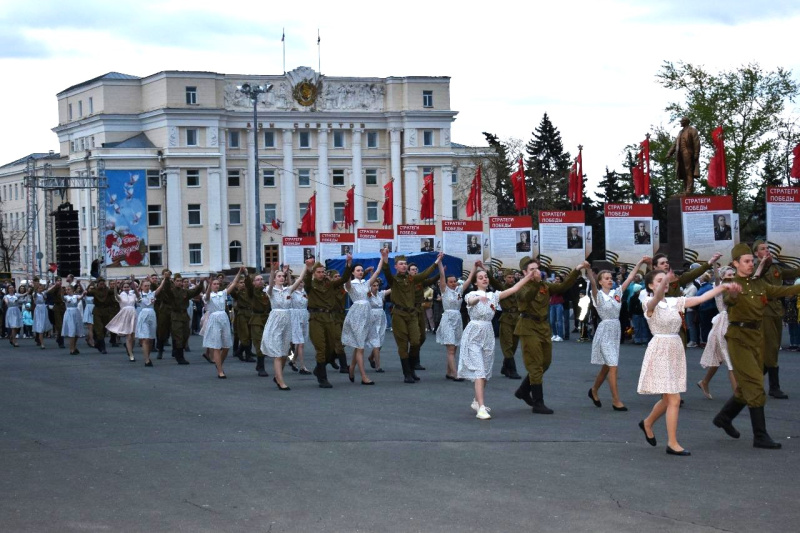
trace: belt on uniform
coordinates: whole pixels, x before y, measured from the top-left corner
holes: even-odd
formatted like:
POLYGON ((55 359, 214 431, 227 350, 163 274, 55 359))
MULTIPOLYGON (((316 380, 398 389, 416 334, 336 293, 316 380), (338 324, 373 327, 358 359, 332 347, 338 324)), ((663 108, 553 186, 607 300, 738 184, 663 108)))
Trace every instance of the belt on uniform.
POLYGON ((542 322, 548 320, 545 318, 541 318, 537 316, 528 313, 522 312, 521 311, 520 316, 523 318, 530 319, 538 322, 542 322))
POLYGON ((747 329, 758 330, 761 328, 761 322, 736 322, 730 321, 729 325, 747 329))
POLYGON ((401 306, 395 304, 393 309, 397 309, 401 311, 408 312, 416 312, 416 308, 412 308, 401 306))
POLYGON ((326 309, 320 308, 308 308, 308 312, 311 313, 332 313, 332 311, 326 309))

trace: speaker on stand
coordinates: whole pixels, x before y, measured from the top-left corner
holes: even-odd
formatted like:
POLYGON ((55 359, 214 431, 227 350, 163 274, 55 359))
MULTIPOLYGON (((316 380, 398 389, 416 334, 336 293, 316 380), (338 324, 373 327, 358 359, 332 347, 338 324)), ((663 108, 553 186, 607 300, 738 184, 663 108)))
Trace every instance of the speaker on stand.
POLYGON ((53 214, 55 221, 56 252, 57 272, 58 276, 65 277, 70 274, 74 276, 80 276, 81 265, 80 246, 80 239, 78 217, 78 213, 69 202, 60 205, 53 214))

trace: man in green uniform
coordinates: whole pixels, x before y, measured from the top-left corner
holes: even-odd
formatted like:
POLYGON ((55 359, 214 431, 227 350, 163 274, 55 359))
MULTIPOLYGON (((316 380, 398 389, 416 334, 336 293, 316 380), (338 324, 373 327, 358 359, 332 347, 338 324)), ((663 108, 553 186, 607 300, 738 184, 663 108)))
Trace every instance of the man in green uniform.
MULTIPOLYGON (((242 361, 253 362, 251 346, 254 342, 260 344, 260 336, 257 340, 251 337, 250 324, 250 320, 252 316, 252 291, 246 290, 246 280, 249 280, 249 276, 245 276, 230 293, 235 302, 234 307, 234 332, 235 336, 238 340, 238 346, 234 353, 235 357, 242 361), (246 358, 243 356, 246 352, 246 358)), ((261 286, 263 287, 263 277, 261 286)))
POLYGON ((348 265, 345 269, 343 276, 333 281, 327 278, 324 266, 310 257, 306 262, 307 267, 303 279, 308 299, 309 325, 309 335, 316 352, 316 364, 313 374, 317 377, 320 388, 333 388, 327 379, 326 365, 327 361, 327 355, 335 351, 337 342, 341 345, 341 330, 334 315, 337 311, 338 307, 337 295, 341 293, 345 280, 350 278, 352 270, 351 265, 351 257, 348 253, 348 265))
MULTIPOLYGON (((349 373, 349 369, 347 361, 344 347, 341 342, 341 336, 346 315, 346 309, 347 293, 343 286, 336 294, 336 305, 335 310, 332 315, 333 316, 336 332, 334 337, 333 352, 326 355, 326 359, 334 369, 339 369, 339 373, 349 373), (338 366, 336 362, 338 359, 338 366)), ((334 270, 327 270, 326 275, 327 279, 334 283, 340 279, 339 271, 334 270)))
MULTIPOLYGON (((57 345, 61 348, 65 348, 63 336, 61 334, 63 323, 63 318, 66 312, 66 304, 63 298, 65 291, 64 286, 59 286, 54 297, 53 301, 54 331, 56 334, 57 345)), ((63 278, 59 277, 55 277, 55 284, 61 284, 63 278)))
MULTIPOLYGON (((788 395, 783 392, 780 387, 778 360, 783 329, 783 318, 785 309, 781 300, 775 299, 769 302, 768 306, 764 309, 763 330, 765 348, 764 355, 764 372, 768 375, 769 387, 769 396, 778 399, 787 399, 788 395)), ((759 262, 765 262, 761 275, 761 279, 771 285, 778 287, 782 286, 784 280, 792 280, 800 276, 800 269, 791 269, 783 268, 775 264, 766 243, 762 240, 755 240, 753 247, 753 252, 759 262)))
POLYGON ((261 340, 263 336, 263 332, 271 309, 270 299, 264 291, 264 281, 262 275, 258 274, 253 277, 247 276, 244 281, 244 292, 250 305, 250 316, 248 320, 249 335, 252 340, 255 347, 256 355, 256 371, 260 377, 268 377, 269 375, 265 369, 265 357, 261 350, 261 340))
MULTIPOLYGON (((154 308, 156 315, 156 344, 158 352, 157 358, 162 359, 165 346, 167 344, 170 330, 170 312, 168 307, 164 303, 164 298, 157 297, 154 302, 154 308)), ((151 287, 156 288, 161 284, 156 274, 151 274, 151 287)), ((172 273, 167 269, 162 269, 162 277, 172 273)))
POLYGON ((93 331, 95 342, 95 348, 103 354, 107 353, 105 344, 106 326, 109 321, 115 316, 119 308, 114 291, 107 286, 104 278, 98 276, 95 287, 87 292, 88 296, 93 296, 94 300, 93 317, 93 331))
MULTIPOLYGON (((501 306, 502 311, 499 320, 499 336, 501 349, 504 356, 501 374, 511 379, 522 379, 517 370, 514 357, 519 343, 519 337, 513 332, 520 317, 516 293, 503 299, 501 306)), ((503 269, 503 281, 497 280, 487 268, 487 273, 490 284, 496 291, 502 291, 512 287, 516 284, 513 269, 503 269)))
POLYGON ((725 336, 734 373, 738 386, 734 395, 726 403, 713 420, 714 425, 721 428, 731 437, 739 438, 740 434, 731 423, 746 405, 748 406, 754 435, 753 446, 758 448, 775 449, 781 448, 781 444, 773 441, 766 430, 764 408, 766 401, 763 382, 764 352, 764 317, 770 301, 782 297, 800 294, 800 285, 786 286, 775 286, 762 279, 752 279, 755 268, 751 250, 745 243, 740 243, 732 249, 733 265, 737 272, 733 281, 742 287, 741 294, 726 294, 725 301, 728 306, 729 327, 725 336))
POLYGON ((172 355, 181 366, 190 364, 184 357, 184 350, 188 342, 190 331, 190 322, 187 310, 190 301, 195 297, 203 292, 204 283, 200 282, 192 289, 184 288, 183 279, 179 273, 172 277, 167 273, 167 278, 160 294, 164 295, 164 304, 170 315, 170 328, 172 340, 172 355))
MULTIPOLYGON (((425 370, 425 367, 421 366, 420 357, 420 350, 426 339, 426 310, 423 306, 424 299, 424 295, 426 288, 437 283, 440 277, 438 272, 433 277, 429 277, 418 283, 414 283, 414 307, 417 312, 418 327, 420 334, 420 341, 419 346, 411 348, 409 356, 411 365, 413 370, 425 370)), ((408 269, 409 275, 415 277, 419 272, 418 267, 415 263, 410 263, 408 269)))
POLYGON ((534 278, 517 292, 517 304, 520 315, 513 333, 521 339, 523 360, 528 373, 515 393, 516 397, 523 400, 532 407, 532 412, 538 414, 554 414, 545 404, 543 397, 543 376, 552 362, 552 334, 549 321, 549 304, 551 294, 563 294, 577 281, 581 269, 591 268, 587 262, 582 263, 572 270, 562 283, 549 283, 542 280, 538 263, 531 258, 525 257, 520 260, 520 270, 526 274, 530 271, 534 270, 534 278))
POLYGON ((392 292, 391 297, 393 305, 392 316, 392 330, 397 345, 403 371, 405 383, 414 383, 419 380, 415 373, 409 354, 420 348, 420 323, 415 306, 415 285, 422 282, 428 278, 442 261, 443 254, 439 253, 436 262, 422 272, 413 277, 410 273, 408 264, 405 257, 400 255, 394 258, 396 274, 392 275, 388 260, 389 249, 385 248, 380 251, 384 261, 382 271, 392 292))

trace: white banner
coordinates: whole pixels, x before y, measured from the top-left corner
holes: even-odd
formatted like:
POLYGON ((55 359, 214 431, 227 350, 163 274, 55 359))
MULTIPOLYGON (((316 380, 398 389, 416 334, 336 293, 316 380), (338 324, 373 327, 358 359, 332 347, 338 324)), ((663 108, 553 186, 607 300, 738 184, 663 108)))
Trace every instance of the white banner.
POLYGON ((768 246, 779 262, 786 264, 793 268, 800 268, 800 236, 798 232, 800 228, 800 188, 794 187, 768 187, 766 200, 767 232, 768 246))

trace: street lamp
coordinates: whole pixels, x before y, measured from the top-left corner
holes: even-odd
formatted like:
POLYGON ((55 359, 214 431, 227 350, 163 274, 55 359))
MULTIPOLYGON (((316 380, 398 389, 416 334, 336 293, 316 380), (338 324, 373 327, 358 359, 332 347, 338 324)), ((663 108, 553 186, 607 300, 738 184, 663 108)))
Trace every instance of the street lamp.
POLYGON ((238 90, 253 101, 253 115, 254 149, 255 199, 255 224, 256 270, 257 274, 262 272, 262 260, 260 202, 260 184, 259 167, 258 144, 258 126, 257 107, 258 95, 269 92, 274 86, 268 82, 263 85, 252 85, 247 82, 242 85, 237 87, 238 90))

